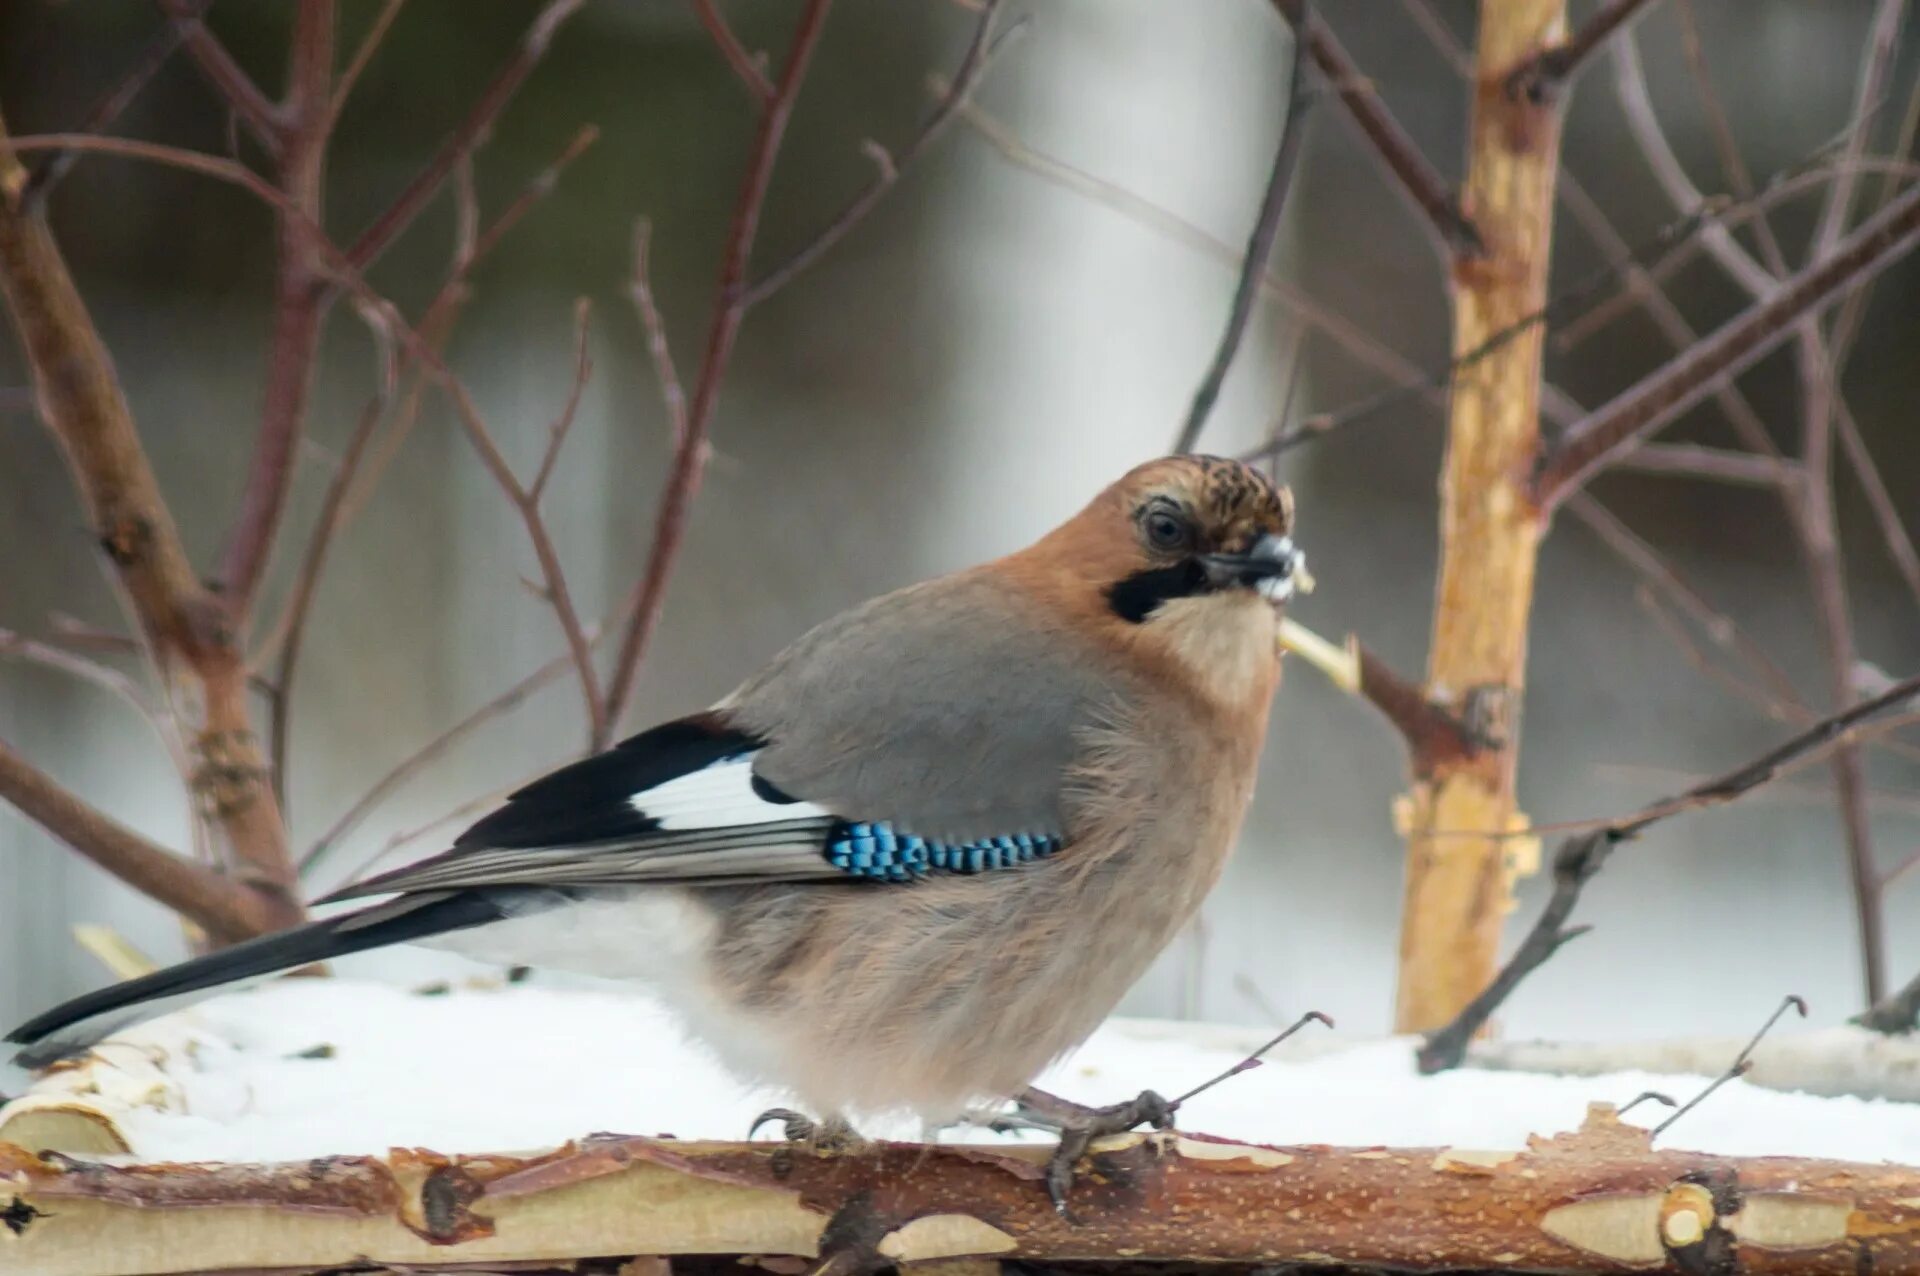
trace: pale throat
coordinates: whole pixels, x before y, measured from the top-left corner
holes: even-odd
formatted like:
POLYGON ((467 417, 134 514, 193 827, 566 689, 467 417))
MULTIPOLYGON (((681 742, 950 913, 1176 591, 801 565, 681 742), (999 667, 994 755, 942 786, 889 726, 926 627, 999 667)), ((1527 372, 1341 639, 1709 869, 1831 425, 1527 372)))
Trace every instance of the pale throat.
POLYGON ((1143 623, 1143 635, 1164 649, 1206 696, 1225 706, 1246 705, 1251 699, 1271 695, 1277 675, 1279 615, 1274 605, 1251 590, 1238 589, 1167 600, 1143 623))

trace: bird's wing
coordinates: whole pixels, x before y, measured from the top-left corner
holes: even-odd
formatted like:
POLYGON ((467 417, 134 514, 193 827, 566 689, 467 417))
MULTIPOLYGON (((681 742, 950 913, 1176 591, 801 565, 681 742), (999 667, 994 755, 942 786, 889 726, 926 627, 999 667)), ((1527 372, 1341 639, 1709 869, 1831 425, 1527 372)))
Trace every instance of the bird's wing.
POLYGON ((663 725, 534 782, 463 834, 443 855, 349 886, 328 900, 390 892, 512 885, 708 884, 808 880, 912 881, 930 874, 1014 867, 1054 853, 1068 840, 1061 795, 1097 692, 1097 680, 1026 616, 1004 584, 962 576, 888 596, 826 624, 802 639, 717 709, 663 725))

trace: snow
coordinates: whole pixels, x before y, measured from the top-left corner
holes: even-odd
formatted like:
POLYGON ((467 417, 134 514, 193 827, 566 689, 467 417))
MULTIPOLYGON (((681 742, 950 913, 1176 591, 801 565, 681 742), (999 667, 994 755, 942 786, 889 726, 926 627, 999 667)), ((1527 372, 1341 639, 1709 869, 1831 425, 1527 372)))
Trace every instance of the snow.
MULTIPOLYGON (((125 1034, 127 1043, 166 1044, 174 1093, 114 1116, 140 1159, 274 1161, 418 1146, 445 1152, 529 1151, 597 1131, 721 1139, 743 1138, 753 1116, 783 1097, 736 1084, 653 1003, 616 993, 528 984, 457 983, 437 995, 352 980, 295 979, 217 999, 125 1034)), ((1570 1078, 1463 1070, 1427 1079, 1416 1075, 1407 1039, 1350 1042, 1324 1037, 1214 1088, 1180 1111, 1181 1127, 1256 1143, 1518 1148, 1528 1138, 1577 1128, 1591 1100, 1623 1102, 1650 1088, 1686 1098, 1706 1079, 1638 1073, 1570 1078)), ((1776 1092, 1734 1081, 1685 1118, 1663 1142, 1715 1153, 1920 1162, 1920 1106, 1776 1092)), ((1044 1088, 1087 1103, 1112 1102, 1147 1088, 1178 1094, 1237 1062, 1262 1035, 1248 1030, 1115 1019, 1039 1082, 1044 1088)), ((952 1142, 1013 1138, 963 1126, 938 1135, 952 1142)), ((919 1128, 905 1121, 865 1129, 879 1137, 920 1137, 919 1128)), ((1630 1118, 1657 1121, 1665 1112, 1648 1103, 1630 1118)))

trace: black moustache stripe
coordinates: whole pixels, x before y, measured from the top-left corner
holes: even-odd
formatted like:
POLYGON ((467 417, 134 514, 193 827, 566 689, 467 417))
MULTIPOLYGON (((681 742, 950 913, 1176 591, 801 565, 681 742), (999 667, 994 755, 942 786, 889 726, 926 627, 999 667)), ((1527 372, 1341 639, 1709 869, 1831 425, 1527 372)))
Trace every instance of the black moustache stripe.
POLYGON ((1208 588, 1208 577, 1198 561, 1189 559, 1175 565, 1139 571, 1115 583, 1107 591, 1110 608, 1119 616, 1130 623, 1143 623, 1163 602, 1205 592, 1208 588))

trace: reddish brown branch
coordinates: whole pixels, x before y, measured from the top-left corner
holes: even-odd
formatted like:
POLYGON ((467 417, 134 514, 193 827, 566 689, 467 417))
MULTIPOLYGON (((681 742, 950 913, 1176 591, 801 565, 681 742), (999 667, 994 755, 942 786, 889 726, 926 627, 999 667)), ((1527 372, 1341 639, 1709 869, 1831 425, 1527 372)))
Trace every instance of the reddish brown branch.
MULTIPOLYGON (((571 647, 529 673, 401 760, 354 802, 300 855, 299 868, 304 874, 341 843, 382 802, 476 730, 515 708, 533 693, 560 678, 576 666, 571 647)), ((598 628, 588 631, 588 642, 598 641, 598 628)))
MULTIPOLYGON (((198 680, 195 788, 203 808, 222 831, 231 860, 265 902, 274 924, 289 924, 302 916, 281 819, 249 719, 247 671, 238 651, 231 613, 198 579, 151 470, 115 370, 44 220, 22 208, 20 197, 26 177, 0 127, 0 290, 23 345, 42 418, 62 445, 91 524, 131 604, 143 640, 162 670, 198 680)), ((91 826, 69 820, 64 827, 83 833, 91 826)))
MULTIPOLYGON (((98 101, 83 119, 77 131, 90 134, 105 130, 121 115, 177 50, 185 36, 183 24, 170 22, 152 38, 117 85, 98 101)), ((30 210, 35 201, 44 200, 78 160, 78 152, 54 152, 33 166, 25 197, 30 210)), ((209 0, 200 0, 200 8, 204 9, 209 0)))
POLYGON ((806 0, 773 96, 762 112, 724 248, 702 366, 689 404, 686 430, 677 447, 656 520, 651 551, 636 591, 634 611, 621 644, 607 696, 606 730, 595 735, 594 747, 605 747, 632 694, 636 676, 663 606, 666 587, 684 535, 691 506, 701 482, 709 452, 707 434, 731 352, 746 310, 745 289, 748 265, 763 204, 789 119, 826 20, 832 0, 806 0))
POLYGON ((1920 187, 1903 193, 1837 245, 1832 254, 1781 283, 1770 295, 1564 433, 1538 470, 1533 484, 1535 500, 1548 511, 1634 443, 1668 423, 1707 394, 1720 376, 1737 374, 1794 335, 1794 325, 1894 261, 1920 241, 1920 187))
POLYGON ((300 0, 295 12, 279 181, 298 219, 283 214, 279 219, 275 293, 262 414, 239 511, 229 533, 217 579, 243 626, 265 573, 292 485, 295 458, 304 427, 324 321, 318 253, 304 223, 321 224, 324 159, 328 139, 335 16, 334 0, 300 0))
POLYGON ((533 22, 511 59, 498 73, 471 110, 426 166, 346 250, 346 256, 358 270, 369 266, 409 226, 451 176, 462 159, 479 147, 509 102, 545 54, 556 30, 580 7, 584 0, 550 0, 533 22))
POLYGON ((337 120, 359 79, 380 47, 406 0, 387 0, 356 48, 347 65, 338 78, 329 106, 330 127, 337 120))
POLYGON ((1552 894, 1546 907, 1515 952, 1488 987, 1465 1008, 1455 1020, 1427 1037, 1416 1056, 1422 1073, 1431 1073, 1459 1066, 1472 1039, 1524 978, 1549 960, 1560 947, 1588 929, 1565 926, 1585 886, 1605 864, 1613 849, 1656 823, 1680 813, 1730 802, 1772 779, 1793 764, 1847 738, 1852 727, 1920 695, 1920 676, 1903 680, 1877 696, 1822 719, 1753 761, 1641 809, 1638 813, 1565 840, 1555 854, 1552 894))
POLYGON ((259 891, 166 850, 77 798, 0 741, 0 797, 66 845, 147 896, 185 916, 217 938, 229 942, 273 930, 284 924, 284 909, 271 893, 259 891))
POLYGON ((747 51, 719 11, 715 0, 694 0, 693 6, 697 16, 718 49, 736 75, 754 97, 757 103, 763 105, 775 95, 774 85, 767 77, 761 62, 747 51))
POLYGON ((1347 113, 1401 190, 1422 214, 1449 259, 1484 256, 1486 249, 1475 226, 1462 210, 1456 196, 1388 110, 1374 88, 1321 18, 1308 14, 1303 0, 1273 0, 1274 6, 1307 44, 1307 53, 1339 97, 1347 113))
POLYGON ((1643 443, 1623 456, 1616 466, 1625 470, 1705 479, 1718 482, 1775 489, 1798 478, 1800 471, 1797 464, 1776 457, 1683 443, 1643 443))
POLYGON ((583 297, 575 302, 575 370, 569 391, 560 413, 550 425, 547 444, 534 478, 527 488, 528 499, 536 504, 541 500, 559 458, 560 452, 571 429, 592 368, 589 343, 591 307, 589 300, 583 297))
POLYGON ((201 19, 202 4, 195 0, 158 0, 158 6, 179 33, 182 43, 203 74, 270 157, 277 159, 281 154, 283 121, 280 111, 237 63, 201 19))
POLYGON ((277 674, 270 721, 269 755, 284 808, 285 783, 290 761, 290 709, 294 680, 303 646, 306 624, 328 553, 341 526, 346 498, 388 404, 384 393, 366 403, 322 499, 321 507, 286 605, 284 637, 277 674))
POLYGON ((633 249, 633 271, 629 285, 629 295, 635 306, 646 340, 649 356, 655 370, 674 445, 677 449, 684 441, 687 431, 686 399, 667 335, 663 317, 658 308, 651 285, 650 258, 651 225, 644 217, 636 221, 633 249))
POLYGON ((416 355, 432 373, 454 405, 456 416, 486 468, 521 519, 540 569, 542 598, 551 605, 570 651, 581 690, 594 747, 602 747, 608 731, 609 713, 592 657, 591 642, 572 598, 565 572, 534 493, 518 480, 466 388, 414 334, 409 334, 416 355))
MULTIPOLYGON (((1305 71, 1306 37, 1296 34, 1288 79, 1288 103, 1279 142, 1258 213, 1243 256, 1237 283, 1231 300, 1227 323, 1214 355, 1195 392, 1186 418, 1171 449, 1176 453, 1193 452, 1230 370, 1253 312, 1260 280, 1265 274, 1304 139, 1306 118, 1311 102, 1305 71)), ((1305 0, 1295 0, 1300 22, 1310 26, 1313 20, 1305 0)))
POLYGON ((1563 89, 1586 63, 1629 23, 1643 16, 1648 0, 1609 0, 1580 28, 1558 44, 1545 49, 1516 68, 1506 79, 1508 91, 1540 102, 1563 89))
POLYGON ((997 55, 1024 27, 1017 24, 995 38, 992 27, 1002 0, 985 0, 972 40, 951 81, 939 88, 940 98, 930 115, 907 143, 897 151, 889 151, 873 141, 865 144, 877 167, 875 178, 799 250, 747 287, 744 303, 749 309, 775 293, 816 262, 869 214, 909 168, 920 159, 971 99, 972 93, 997 55))
POLYGON ((1470 758, 1488 745, 1452 712, 1430 700, 1422 686, 1396 673, 1371 650, 1356 642, 1354 646, 1358 661, 1360 694, 1393 724, 1407 746, 1413 775, 1424 777, 1435 773, 1438 768, 1470 758))

